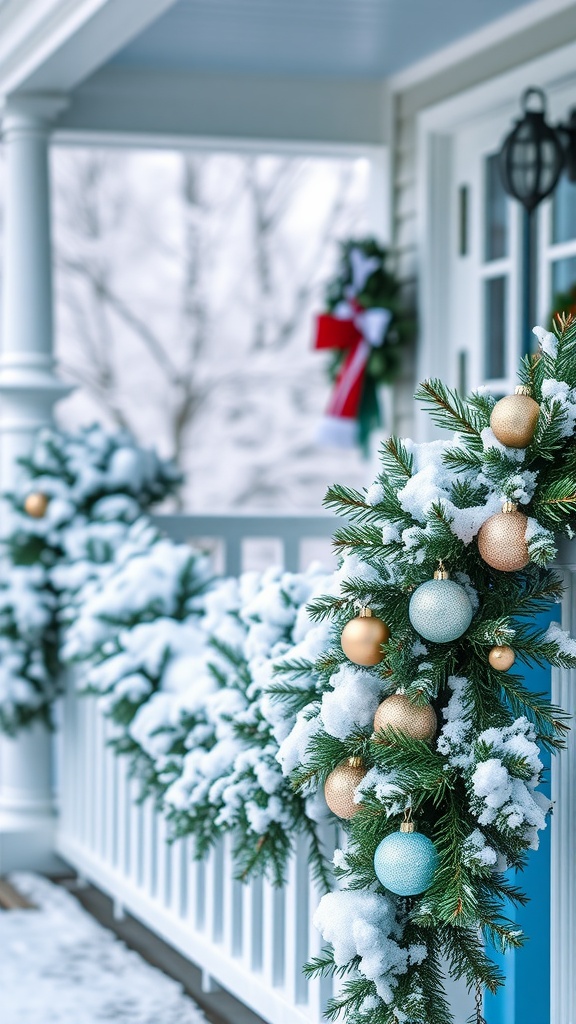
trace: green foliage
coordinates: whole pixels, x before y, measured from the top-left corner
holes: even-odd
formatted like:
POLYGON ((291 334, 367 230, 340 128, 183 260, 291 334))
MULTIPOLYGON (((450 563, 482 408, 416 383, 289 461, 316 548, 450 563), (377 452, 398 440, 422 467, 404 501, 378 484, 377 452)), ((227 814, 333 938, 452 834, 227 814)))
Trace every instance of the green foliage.
POLYGON ((556 753, 564 745, 569 716, 541 693, 530 691, 517 671, 495 671, 487 661, 491 646, 506 644, 514 648, 518 664, 576 668, 576 645, 557 629, 537 629, 532 618, 562 598, 562 579, 551 569, 557 532, 576 535, 576 445, 568 424, 568 406, 544 381, 559 381, 576 388, 576 317, 565 317, 557 322, 558 349, 522 360, 519 380, 528 385, 542 408, 533 441, 523 453, 503 447, 487 429, 495 400, 481 391, 464 398, 438 380, 424 381, 415 397, 427 407, 435 424, 457 433, 438 456, 434 495, 417 446, 391 438, 382 446, 380 472, 370 497, 336 484, 329 490, 325 504, 348 521, 336 534, 336 547, 344 556, 339 594, 314 600, 312 616, 333 621, 332 640, 315 666, 297 663, 276 682, 274 693, 315 723, 303 762, 291 776, 297 791, 314 791, 347 756, 361 757, 366 770, 356 814, 345 824, 349 843, 335 873, 348 890, 396 899, 382 888, 374 872, 374 853, 379 841, 396 830, 408 806, 422 831, 433 840, 440 860, 432 885, 422 896, 394 902, 401 923, 399 944, 417 941, 427 946, 427 957, 391 978, 393 1002, 377 997, 375 980, 359 955, 337 966, 330 948, 308 965, 307 974, 333 975, 345 981, 327 1009, 328 1020, 343 1017, 348 1024, 447 1024, 452 1019, 444 999, 439 959, 443 956, 453 977, 495 992, 503 980, 489 953, 491 947, 504 951, 520 946, 526 939, 507 915, 511 906, 525 905, 526 895, 502 873, 506 865, 522 869, 535 829, 483 803, 485 780, 496 767, 530 799, 543 774, 537 745, 556 753), (349 710, 349 727, 327 728, 324 719, 325 702, 336 697, 345 679, 367 680, 381 701, 401 687, 415 705, 431 701, 444 728, 433 745, 391 729, 374 735, 369 712, 349 710), (430 578, 439 560, 446 562, 455 580, 474 589, 475 613, 469 630, 450 644, 423 643, 409 620, 409 602, 415 587, 430 578), (475 538, 479 527, 501 499, 517 500, 530 521, 529 564, 519 572, 497 572, 481 560, 475 538), (391 634, 377 666, 357 670, 345 657, 338 640, 343 626, 365 602, 388 624, 391 634))

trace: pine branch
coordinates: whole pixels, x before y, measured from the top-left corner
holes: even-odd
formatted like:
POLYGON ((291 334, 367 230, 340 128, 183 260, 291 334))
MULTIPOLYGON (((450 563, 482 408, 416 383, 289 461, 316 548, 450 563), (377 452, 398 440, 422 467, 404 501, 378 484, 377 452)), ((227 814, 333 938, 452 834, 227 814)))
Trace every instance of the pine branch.
POLYGON ((427 406, 433 421, 436 425, 465 434, 469 450, 482 450, 481 430, 488 425, 475 409, 471 407, 460 397, 458 393, 448 388, 439 379, 430 379, 422 382, 415 395, 415 399, 427 406))
POLYGON ((399 439, 395 437, 389 437, 382 445, 380 451, 380 455, 383 468, 400 488, 412 476, 413 470, 413 456, 408 450, 403 442, 399 439))
POLYGON ((367 504, 365 497, 355 490, 341 485, 334 485, 329 488, 323 501, 324 506, 340 515, 345 516, 353 522, 364 522, 375 518, 373 506, 367 504))
POLYGON ((363 548, 367 556, 372 552, 379 554, 382 549, 382 534, 381 529, 365 524, 361 527, 344 527, 335 531, 333 543, 336 550, 353 550, 357 548, 363 548))

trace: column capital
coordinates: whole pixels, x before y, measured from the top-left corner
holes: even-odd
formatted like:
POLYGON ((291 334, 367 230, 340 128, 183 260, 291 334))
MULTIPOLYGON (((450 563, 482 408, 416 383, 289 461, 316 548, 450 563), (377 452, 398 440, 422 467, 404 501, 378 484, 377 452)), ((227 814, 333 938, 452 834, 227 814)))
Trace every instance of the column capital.
POLYGON ((11 95, 0 98, 0 115, 4 132, 20 127, 49 129, 51 122, 69 105, 69 98, 66 94, 54 93, 16 93, 11 95))

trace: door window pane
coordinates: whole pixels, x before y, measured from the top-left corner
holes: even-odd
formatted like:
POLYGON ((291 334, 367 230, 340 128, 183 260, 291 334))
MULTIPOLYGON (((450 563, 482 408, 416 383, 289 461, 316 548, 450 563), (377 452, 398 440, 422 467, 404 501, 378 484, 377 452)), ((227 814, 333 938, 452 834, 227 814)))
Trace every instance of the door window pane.
POLYGON ((570 292, 576 285, 576 256, 570 257, 558 260, 552 263, 552 293, 553 297, 570 292))
POLYGON ((561 177, 554 193, 552 209, 552 243, 558 243, 565 242, 576 238, 576 182, 570 182, 564 172, 561 177))
POLYGON ((485 378, 489 380, 503 378, 506 374, 506 361, 505 357, 507 297, 507 276, 487 279, 484 283, 484 296, 485 326, 484 330, 485 378))
POLYGON ((498 167, 498 156, 494 154, 486 158, 485 163, 485 260, 490 261, 508 256, 509 234, 509 202, 503 187, 498 167))

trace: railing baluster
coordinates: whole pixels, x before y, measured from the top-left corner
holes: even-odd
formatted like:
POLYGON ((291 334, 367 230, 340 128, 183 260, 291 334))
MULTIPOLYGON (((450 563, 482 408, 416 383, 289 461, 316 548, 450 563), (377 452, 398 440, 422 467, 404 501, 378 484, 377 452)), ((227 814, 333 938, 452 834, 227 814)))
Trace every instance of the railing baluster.
POLYGON ((117 832, 113 864, 121 874, 128 874, 127 847, 128 813, 127 798, 127 763, 125 757, 116 757, 116 771, 115 782, 116 788, 117 832))
POLYGON ((130 869, 129 873, 134 885, 138 887, 142 885, 142 822, 143 810, 141 804, 137 803, 138 793, 138 785, 135 779, 129 778, 129 847, 130 869))
POLYGON ((145 891, 153 898, 157 892, 156 884, 157 880, 156 870, 157 856, 157 839, 156 816, 152 799, 147 797, 142 806, 142 824, 143 832, 142 855, 142 884, 145 891))
POLYGON ((252 880, 249 885, 242 886, 242 957, 247 969, 256 972, 261 972, 263 968, 264 892, 263 888, 264 884, 262 877, 257 877, 252 880))
POLYGON ((158 900, 165 906, 169 905, 170 901, 170 852, 167 840, 167 827, 164 815, 160 811, 155 811, 154 815, 156 824, 156 846, 157 850, 156 857, 157 864, 156 893, 158 900))
MULTIPOLYGON (((324 1020, 325 1009, 333 991, 332 979, 328 977, 318 977, 308 981, 308 1002, 310 1009, 310 1019, 319 1024, 324 1020)), ((313 916, 324 891, 314 880, 310 877, 309 890, 309 912, 308 957, 310 959, 319 955, 325 944, 321 935, 312 922, 313 916)), ((323 825, 319 833, 324 850, 328 852, 337 845, 338 829, 332 825, 323 825)))
POLYGON ((263 973, 268 986, 272 989, 284 987, 286 968, 285 960, 286 940, 285 926, 286 888, 274 887, 266 878, 263 883, 263 973))
POLYGON ((206 929, 209 939, 215 943, 221 943, 223 936, 223 902, 224 870, 224 847, 222 842, 218 841, 204 862, 205 872, 205 890, 207 901, 208 917, 206 921, 206 929))

